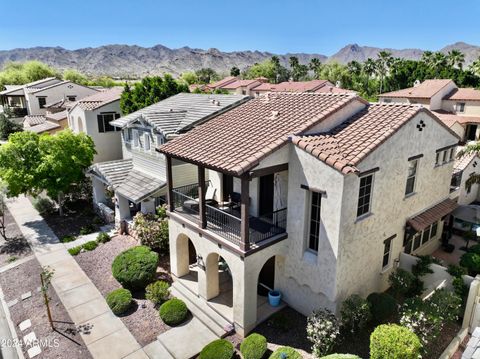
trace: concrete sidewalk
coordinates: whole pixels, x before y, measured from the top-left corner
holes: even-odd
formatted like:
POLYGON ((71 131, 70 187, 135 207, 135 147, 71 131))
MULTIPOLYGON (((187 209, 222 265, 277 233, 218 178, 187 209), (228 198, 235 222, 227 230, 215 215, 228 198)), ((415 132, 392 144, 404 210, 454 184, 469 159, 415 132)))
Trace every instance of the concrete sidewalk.
POLYGON ((119 359, 123 358, 134 359, 145 359, 149 358, 121 320, 112 313, 102 295, 77 263, 67 251, 66 246, 59 241, 57 237, 25 196, 7 201, 7 207, 17 223, 23 235, 30 245, 35 255, 42 266, 48 266, 55 271, 52 281, 52 285, 73 321, 79 329, 82 337, 93 358, 119 359))

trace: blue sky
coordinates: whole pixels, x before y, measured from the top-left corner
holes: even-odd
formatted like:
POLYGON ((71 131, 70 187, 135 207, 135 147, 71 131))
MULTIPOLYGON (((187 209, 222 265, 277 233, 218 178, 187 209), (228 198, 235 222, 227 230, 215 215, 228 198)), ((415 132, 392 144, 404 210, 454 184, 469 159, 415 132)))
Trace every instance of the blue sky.
POLYGON ((109 44, 135 44, 147 47, 160 44, 173 48, 185 46, 200 48, 217 48, 224 51, 245 50, 258 50, 278 53, 295 52, 307 52, 331 55, 348 43, 372 46, 398 48, 418 48, 436 50, 448 44, 459 41, 480 45, 480 0, 396 0, 356 0, 289 0, 240 0, 188 0, 163 1, 131 0, 106 1, 102 0, 56 1, 23 0, 1 2, 0 49, 39 46, 60 46, 71 49, 109 44))

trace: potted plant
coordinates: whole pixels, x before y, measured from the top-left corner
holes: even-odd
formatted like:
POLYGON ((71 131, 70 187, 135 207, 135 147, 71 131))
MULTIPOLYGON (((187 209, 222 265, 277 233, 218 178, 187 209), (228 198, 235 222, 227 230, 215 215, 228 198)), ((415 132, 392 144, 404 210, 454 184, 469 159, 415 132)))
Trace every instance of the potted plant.
POLYGON ((280 291, 274 290, 270 290, 268 294, 269 304, 274 307, 279 306, 281 299, 281 295, 280 291))

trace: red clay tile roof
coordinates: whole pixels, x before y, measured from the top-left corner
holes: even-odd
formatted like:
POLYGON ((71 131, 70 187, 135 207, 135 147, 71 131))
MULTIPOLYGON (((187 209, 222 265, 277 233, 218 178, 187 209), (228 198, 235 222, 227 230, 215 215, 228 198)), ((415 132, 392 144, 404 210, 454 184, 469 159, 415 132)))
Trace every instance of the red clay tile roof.
POLYGON ((245 87, 254 85, 255 86, 256 84, 260 85, 261 83, 260 81, 256 80, 238 80, 234 81, 225 85, 220 86, 219 88, 224 89, 236 89, 240 87, 245 87))
POLYGON ((311 81, 306 81, 300 82, 288 81, 277 84, 264 83, 256 87, 255 86, 255 91, 261 91, 266 92, 270 91, 279 92, 313 92, 324 86, 328 85, 333 86, 329 81, 325 80, 313 80, 311 81))
POLYGON ((83 98, 77 101, 75 106, 78 106, 84 110, 94 110, 100 107, 115 101, 119 100, 121 95, 123 91, 123 87, 112 87, 112 88, 105 90, 83 98))
POLYGON ((426 80, 416 87, 412 87, 396 91, 385 93, 378 95, 380 97, 385 97, 408 98, 416 98, 429 99, 450 83, 454 82, 449 79, 433 79, 431 80, 426 80))
POLYGON ((480 101, 480 90, 479 90, 472 88, 459 88, 455 89, 446 96, 444 98, 445 100, 462 101, 480 101))
POLYGON ((453 173, 457 173, 463 171, 470 163, 473 159, 477 157, 477 152, 471 152, 473 153, 469 153, 465 154, 459 158, 456 158, 454 164, 453 169, 453 173))
POLYGON ((320 93, 318 92, 335 93, 355 93, 355 91, 347 89, 340 88, 332 85, 326 85, 314 91, 315 92, 320 93))
POLYGON ((233 82, 237 80, 237 78, 233 76, 228 76, 228 77, 213 83, 207 84, 207 87, 214 89, 221 87, 229 83, 233 82))
POLYGON ((449 198, 448 198, 418 215, 414 217, 407 220, 407 223, 412 227, 418 232, 419 232, 425 229, 435 222, 439 220, 444 216, 450 213, 458 207, 457 202, 449 198))
POLYGON ((305 131, 353 101, 367 102, 353 94, 305 93, 274 93, 260 96, 214 118, 202 125, 160 147, 159 152, 190 162, 196 163, 219 171, 237 175, 241 175, 258 164, 260 160, 288 142, 289 136, 305 131))
POLYGON ((395 103, 389 104, 380 104, 371 104, 349 119, 329 132, 316 135, 296 136, 291 139, 293 143, 332 167, 345 174, 354 172, 358 172, 357 165, 369 154, 389 138, 394 133, 418 113, 423 110, 419 105, 412 105, 395 103))
POLYGON ((463 125, 463 124, 474 123, 480 123, 480 117, 476 116, 465 116, 457 115, 453 113, 442 110, 434 110, 436 111, 432 111, 440 120, 448 126, 451 127, 456 122, 463 125))
POLYGON ((67 110, 63 110, 63 111, 52 113, 48 113, 44 116, 49 120, 58 121, 60 121, 67 118, 68 115, 67 110))

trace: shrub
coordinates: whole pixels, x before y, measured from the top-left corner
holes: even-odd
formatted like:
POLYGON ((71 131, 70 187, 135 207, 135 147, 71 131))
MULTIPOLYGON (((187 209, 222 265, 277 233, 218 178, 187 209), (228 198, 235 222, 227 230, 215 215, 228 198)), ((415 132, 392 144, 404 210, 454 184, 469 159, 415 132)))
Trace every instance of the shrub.
POLYGON ((106 300, 108 305, 114 314, 119 315, 125 313, 131 307, 132 303, 132 296, 130 291, 126 289, 121 288, 113 291, 107 294, 106 300))
POLYGON ((136 232, 136 234, 142 245, 147 246, 156 251, 167 254, 169 251, 169 245, 168 222, 166 219, 159 219, 153 214, 145 214, 138 212, 133 219, 133 227, 136 232))
POLYGON ((468 285, 465 284, 463 278, 461 277, 455 277, 452 281, 452 286, 454 287, 454 291, 459 297, 463 299, 467 297, 469 290, 469 289, 468 285))
POLYGON ((82 245, 82 248, 86 250, 87 251, 91 251, 97 248, 98 244, 96 241, 88 241, 82 245))
POLYGON ((398 267, 396 271, 391 273, 389 277, 389 282, 391 286, 391 290, 397 298, 407 298, 415 296, 421 294, 423 291, 423 283, 416 277, 411 273, 398 267))
POLYGON ((200 354, 199 359, 230 359, 233 357, 234 349, 233 345, 228 341, 224 339, 219 339, 213 341, 205 346, 202 350, 200 354))
POLYGON ((270 359, 302 359, 302 355, 297 351, 293 348, 286 346, 277 349, 273 352, 269 358, 270 359))
POLYGON ((361 359, 361 358, 355 355, 351 354, 330 354, 332 355, 328 355, 321 358, 319 359, 361 359))
POLYGON ((357 295, 352 295, 343 302, 341 310, 341 322, 343 327, 353 333, 359 330, 364 328, 371 319, 371 312, 369 302, 357 295))
POLYGON ((439 320, 439 318, 431 314, 428 305, 428 303, 417 297, 408 299, 402 304, 401 311, 400 324, 412 331, 417 335, 423 345, 426 345, 430 341, 437 337, 441 328, 442 324, 439 320))
POLYGON ((460 296, 452 292, 445 289, 437 289, 433 294, 427 301, 431 314, 439 317, 442 323, 447 322, 455 322, 458 318, 460 314, 462 300, 460 296))
POLYGON ((81 244, 80 246, 73 247, 69 249, 68 250, 69 253, 73 256, 77 255, 81 252, 82 248, 81 244))
POLYGON ((318 357, 325 355, 330 351, 335 343, 335 339, 339 334, 340 323, 333 313, 326 309, 320 309, 313 312, 307 319, 307 339, 313 343, 312 348, 313 353, 318 357))
POLYGON ((416 335, 407 328, 394 324, 384 324, 377 327, 370 336, 370 359, 377 359, 393 358, 398 359, 416 359, 420 357, 420 352, 422 347, 420 341, 416 335))
POLYGON ((155 304, 160 304, 168 300, 169 296, 169 290, 170 284, 164 281, 156 281, 156 282, 149 284, 146 288, 146 299, 150 300, 151 301, 155 304))
POLYGON ((82 227, 81 226, 80 232, 79 230, 80 235, 85 235, 90 234, 94 232, 95 232, 95 228, 93 224, 89 224, 82 227))
POLYGON ((386 293, 372 293, 366 298, 369 303, 373 319, 377 323, 384 323, 391 319, 397 311, 397 304, 394 298, 390 295, 386 293))
POLYGON ((470 247, 469 247, 467 251, 471 253, 480 254, 480 244, 475 244, 477 245, 474 245, 470 247))
POLYGON ((467 269, 469 274, 473 276, 475 276, 480 273, 480 255, 476 253, 472 252, 467 252, 461 256, 460 263, 461 266, 467 269))
POLYGON ((68 235, 61 238, 61 240, 62 243, 68 243, 73 241, 76 240, 76 237, 72 235, 68 235))
POLYGON ((41 214, 45 214, 52 213, 54 210, 55 206, 53 202, 50 199, 42 197, 38 197, 33 199, 33 205, 36 210, 41 214))
POLYGON ((186 304, 181 300, 177 298, 173 298, 168 300, 160 306, 159 312, 160 316, 164 323, 170 326, 174 326, 182 323, 187 317, 188 311, 186 304))
POLYGON ((112 264, 112 273, 115 279, 124 287, 133 291, 144 289, 148 284, 152 282, 155 276, 158 262, 158 254, 151 251, 147 246, 136 246, 121 253, 115 258, 112 264))
POLYGON ((95 216, 92 221, 93 224, 97 225, 101 225, 105 222, 102 220, 103 219, 97 216, 95 216))
POLYGON ((105 232, 102 232, 98 234, 96 240, 97 238, 97 242, 102 243, 106 243, 110 241, 110 239, 111 239, 109 234, 105 232))
POLYGON ((156 208, 156 212, 158 217, 161 219, 165 219, 167 216, 167 205, 165 204, 156 208))
POLYGON ((262 359, 265 354, 267 350, 267 341, 265 337, 261 335, 256 333, 252 333, 244 339, 240 346, 240 351, 242 354, 244 359, 262 359))
POLYGON ((467 274, 467 270, 464 268, 458 265, 451 264, 449 265, 448 266, 447 271, 451 276, 456 277, 460 277, 466 274, 467 274))
POLYGON ((435 262, 435 260, 432 256, 428 255, 424 256, 418 256, 418 259, 416 264, 412 266, 412 274, 417 277, 420 277, 429 273, 433 273, 433 271, 430 267, 431 264, 435 262))

